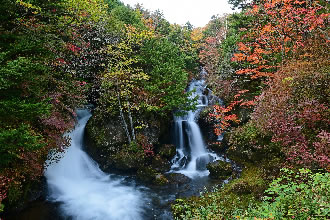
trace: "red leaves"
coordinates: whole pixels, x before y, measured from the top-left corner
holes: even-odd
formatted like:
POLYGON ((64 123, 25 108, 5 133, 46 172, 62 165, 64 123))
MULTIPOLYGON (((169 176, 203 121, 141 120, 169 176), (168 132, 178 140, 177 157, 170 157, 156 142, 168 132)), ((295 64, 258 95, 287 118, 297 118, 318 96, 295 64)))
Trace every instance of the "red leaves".
POLYGON ((78 47, 77 46, 70 43, 67 43, 67 48, 71 51, 75 53, 78 53, 81 49, 82 48, 78 47))
POLYGON ((230 127, 231 123, 239 123, 240 121, 237 115, 232 113, 231 112, 238 106, 246 106, 248 107, 256 105, 254 101, 243 101, 243 99, 242 98, 238 100, 243 94, 249 91, 250 90, 240 90, 234 97, 234 101, 230 102, 230 104, 226 107, 221 106, 219 105, 215 105, 213 106, 214 110, 212 114, 210 112, 209 117, 217 122, 215 126, 215 127, 214 131, 216 135, 221 135, 224 131, 230 127))
POLYGON ((137 135, 138 144, 141 146, 142 146, 143 151, 145 155, 145 156, 150 157, 154 156, 155 155, 153 146, 149 141, 147 136, 140 134, 137 135))
MULTIPOLYGON (((252 120, 261 128, 264 133, 269 133, 273 136, 271 141, 280 145, 282 151, 285 155, 288 162, 296 165, 308 167, 325 168, 329 166, 330 159, 329 144, 330 140, 329 133, 327 129, 330 122, 328 105, 324 102, 326 95, 320 94, 320 91, 325 91, 328 85, 322 81, 327 81, 327 76, 321 71, 320 73, 318 68, 324 66, 328 61, 324 60, 323 63, 321 58, 314 55, 314 59, 309 62, 296 60, 292 65, 287 64, 282 70, 277 72, 273 79, 269 81, 269 88, 263 92, 252 116, 252 120)), ((307 50, 311 52, 309 47, 307 50)))
POLYGON ((232 61, 234 61, 245 64, 243 68, 237 71, 237 74, 248 74, 251 78, 268 77, 272 77, 278 66, 293 55, 296 50, 305 46, 302 39, 306 38, 312 32, 325 27, 325 22, 329 16, 328 14, 321 12, 322 7, 318 5, 317 0, 310 4, 305 1, 283 0, 266 0, 254 6, 248 13, 256 18, 255 23, 251 25, 248 33, 242 37, 242 41, 238 43, 238 52, 233 56, 232 61), (270 67, 268 68, 259 68, 263 65, 270 67))
POLYGON ((7 176, 0 175, 0 204, 1 206, 1 202, 7 197, 7 192, 10 182, 14 181, 13 180, 12 178, 8 178, 7 176))

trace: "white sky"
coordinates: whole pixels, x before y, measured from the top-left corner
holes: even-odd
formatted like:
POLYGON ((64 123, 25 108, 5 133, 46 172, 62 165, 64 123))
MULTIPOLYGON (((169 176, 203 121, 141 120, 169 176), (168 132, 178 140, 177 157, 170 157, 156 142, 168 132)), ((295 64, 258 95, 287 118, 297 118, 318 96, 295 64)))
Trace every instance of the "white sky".
POLYGON ((227 2, 227 0, 121 0, 121 1, 134 7, 139 2, 144 8, 149 10, 154 11, 158 9, 163 12, 165 18, 171 23, 175 23, 183 25, 188 21, 195 27, 202 27, 206 25, 213 15, 221 15, 225 13, 230 13, 234 12, 230 8, 230 6, 227 2))

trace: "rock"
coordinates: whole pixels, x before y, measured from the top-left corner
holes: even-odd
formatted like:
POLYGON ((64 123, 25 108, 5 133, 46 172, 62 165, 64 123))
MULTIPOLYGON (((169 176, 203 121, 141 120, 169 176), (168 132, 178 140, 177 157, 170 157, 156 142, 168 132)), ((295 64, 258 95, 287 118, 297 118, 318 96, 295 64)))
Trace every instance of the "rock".
POLYGON ((176 147, 174 145, 170 144, 165 144, 161 146, 158 150, 158 154, 162 157, 168 159, 166 160, 170 160, 175 156, 176 152, 176 147))
POLYGON ((171 167, 169 162, 175 154, 176 150, 174 146, 165 143, 170 141, 168 128, 171 121, 168 117, 159 117, 158 115, 150 114, 143 115, 143 121, 147 122, 144 127, 136 132, 136 137, 146 137, 146 143, 150 144, 154 149, 155 155, 150 156, 146 154, 143 147, 143 143, 133 144, 129 145, 120 117, 112 115, 106 115, 100 110, 96 109, 93 115, 87 123, 85 133, 85 138, 86 152, 99 164, 101 169, 105 171, 110 171, 124 173, 136 173, 140 167, 149 166, 154 166, 153 169, 160 173, 168 171, 171 167))
POLYGON ((140 167, 138 171, 137 172, 137 178, 141 181, 145 183, 153 183, 155 181, 156 177, 158 174, 156 170, 149 166, 145 167, 140 167))
POLYGON ((209 162, 213 160, 213 157, 211 155, 207 154, 197 158, 196 161, 196 169, 199 170, 206 170, 206 167, 209 162))
POLYGON ((216 142, 217 138, 217 137, 214 132, 215 121, 211 120, 210 120, 208 115, 212 112, 213 108, 212 106, 207 106, 209 107, 204 108, 201 112, 198 119, 198 123, 201 130, 202 135, 206 143, 212 142, 216 142))
POLYGON ((207 165, 207 169, 209 170, 210 174, 209 176, 214 179, 224 180, 231 176, 233 172, 233 169, 230 163, 223 161, 214 161, 216 162, 212 162, 207 165))
POLYGON ((116 169, 120 170, 121 171, 134 172, 138 170, 139 168, 144 166, 144 156, 143 152, 130 152, 122 150, 123 151, 118 152, 113 156, 111 158, 116 169))
POLYGON ((157 170, 159 172, 163 172, 161 173, 169 171, 171 167, 170 162, 168 160, 164 159, 158 155, 153 157, 151 166, 157 170))
POLYGON ((170 185, 171 184, 180 185, 188 183, 192 180, 191 179, 184 175, 179 173, 167 173, 169 174, 165 174, 165 175, 168 180, 170 185))
POLYGON ((155 177, 155 179, 153 183, 157 185, 161 185, 159 186, 165 185, 169 183, 168 179, 163 175, 161 174, 157 174, 155 177))

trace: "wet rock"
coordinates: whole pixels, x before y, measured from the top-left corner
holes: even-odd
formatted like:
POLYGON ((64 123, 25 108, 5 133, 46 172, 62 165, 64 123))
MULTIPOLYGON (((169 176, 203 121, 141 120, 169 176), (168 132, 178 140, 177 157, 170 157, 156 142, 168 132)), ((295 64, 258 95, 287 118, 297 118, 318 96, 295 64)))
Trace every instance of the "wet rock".
POLYGON ((112 157, 111 158, 116 169, 123 171, 133 172, 138 170, 140 168, 138 167, 144 166, 144 154, 141 152, 133 152, 121 151, 117 153, 112 157))
POLYGON ((169 161, 163 158, 158 155, 153 157, 151 166, 157 170, 159 172, 166 172, 170 170, 171 166, 169 161))
POLYGON ((215 123, 212 119, 211 121, 208 115, 213 112, 213 107, 211 106, 209 106, 207 107, 201 111, 201 112, 198 119, 198 123, 200 127, 202 135, 206 143, 211 143, 216 142, 217 138, 217 137, 214 132, 215 123))
POLYGON ((191 179, 184 175, 179 173, 167 173, 169 174, 165 174, 165 175, 168 180, 170 184, 181 185, 188 183, 192 180, 191 179))
POLYGON ((170 160, 175 156, 176 152, 176 147, 174 145, 170 144, 166 144, 164 145, 163 145, 159 148, 158 153, 161 157, 166 158, 168 160, 170 160))
POLYGON ((165 185, 169 183, 169 181, 165 176, 161 174, 157 174, 155 177, 155 180, 152 182, 156 185, 161 185, 159 186, 165 185))
POLYGON ((209 170, 210 174, 209 176, 214 179, 224 180, 231 176, 233 172, 233 169, 230 163, 223 161, 214 161, 216 162, 212 162, 207 165, 207 169, 209 170))
POLYGON ((199 170, 206 170, 206 167, 209 162, 213 160, 213 157, 211 155, 207 154, 197 158, 196 161, 196 169, 199 170))
POLYGON ((145 183, 153 183, 156 178, 157 174, 158 174, 156 170, 149 166, 145 167, 140 167, 138 171, 137 172, 137 178, 141 181, 145 183))
POLYGON ((136 173, 139 168, 145 166, 154 166, 153 168, 160 173, 168 171, 171 168, 169 162, 175 154, 175 147, 165 143, 170 141, 169 130, 170 119, 167 117, 162 118, 156 115, 149 114, 144 116, 143 121, 146 121, 145 127, 136 133, 136 137, 145 137, 145 142, 152 146, 155 155, 151 156, 146 154, 141 143, 133 144, 129 145, 120 117, 114 116, 104 115, 101 110, 96 109, 93 115, 87 123, 85 133, 85 138, 86 152, 99 164, 101 169, 107 172, 132 173, 136 173))

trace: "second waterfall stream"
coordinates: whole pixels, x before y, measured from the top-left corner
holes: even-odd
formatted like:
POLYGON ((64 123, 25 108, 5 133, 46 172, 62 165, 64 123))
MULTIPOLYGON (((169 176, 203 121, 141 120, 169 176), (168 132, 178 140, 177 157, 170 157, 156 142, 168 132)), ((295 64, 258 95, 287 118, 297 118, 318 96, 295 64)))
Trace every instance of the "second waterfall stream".
POLYGON ((197 120, 202 109, 208 105, 208 97, 203 94, 206 88, 205 81, 201 79, 192 81, 189 86, 188 92, 192 92, 190 99, 193 99, 197 97, 197 109, 194 111, 189 111, 186 115, 182 116, 174 116, 174 143, 177 149, 177 154, 173 160, 172 171, 173 172, 181 173, 191 178, 198 177, 207 176, 210 172, 206 169, 206 165, 210 162, 220 159, 216 154, 211 152, 207 150, 202 136, 201 131, 196 121, 197 120))

